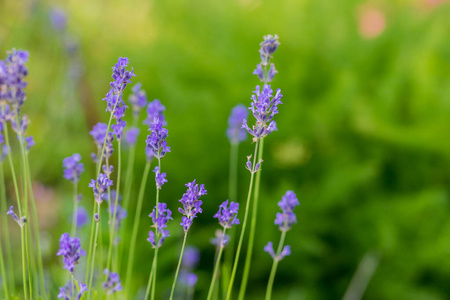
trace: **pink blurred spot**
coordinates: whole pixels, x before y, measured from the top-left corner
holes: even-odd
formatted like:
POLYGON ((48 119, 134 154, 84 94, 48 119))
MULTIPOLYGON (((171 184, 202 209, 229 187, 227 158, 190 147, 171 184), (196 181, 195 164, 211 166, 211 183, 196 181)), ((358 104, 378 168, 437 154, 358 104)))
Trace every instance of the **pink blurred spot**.
POLYGON ((436 6, 442 3, 447 2, 447 0, 423 0, 424 4, 431 7, 436 6))
POLYGON ((384 13, 379 9, 378 9, 364 5, 365 6, 361 7, 358 13, 358 20, 359 32, 361 36, 365 38, 370 39, 374 38, 380 35, 384 30, 386 25, 384 13))

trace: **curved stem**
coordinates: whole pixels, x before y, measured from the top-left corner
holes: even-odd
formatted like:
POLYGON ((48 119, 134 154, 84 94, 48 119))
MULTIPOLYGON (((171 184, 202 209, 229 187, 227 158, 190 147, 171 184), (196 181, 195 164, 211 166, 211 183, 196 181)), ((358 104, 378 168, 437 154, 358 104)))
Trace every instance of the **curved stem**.
MULTIPOLYGON (((220 247, 218 255, 216 261, 212 278, 210 286, 208 293, 207 300, 210 300, 212 295, 213 289, 214 291, 214 286, 216 279, 220 263, 220 261, 222 254, 224 246, 222 245, 220 245, 220 247)), ((225 238, 226 228, 224 228, 223 231, 222 237, 225 238)))
POLYGON ((71 236, 74 237, 75 237, 76 233, 77 221, 78 201, 78 191, 77 193, 78 187, 78 182, 77 182, 73 184, 73 198, 74 210, 72 224, 71 236))
POLYGON ((145 300, 148 299, 149 294, 151 286, 153 281, 152 282, 153 278, 153 273, 155 262, 155 256, 154 256, 152 265, 150 273, 148 282, 146 290, 145 300))
POLYGON ((185 246, 187 236, 187 232, 185 232, 182 246, 176 271, 174 279, 172 286, 170 297, 170 300, 174 299, 173 298, 174 293, 177 280, 178 275, 182 260, 185 246))
POLYGON ((6 273, 3 256, 2 243, 1 238, 0 241, 0 270, 2 275, 4 288, 6 300, 9 300, 9 293, 7 281, 6 279, 8 278, 6 275, 6 273))
POLYGON ((97 239, 100 220, 100 205, 101 204, 97 203, 98 209, 98 213, 99 215, 97 223, 96 221, 95 232, 93 248, 93 252, 90 264, 90 269, 89 267, 90 273, 89 277, 88 292, 87 299, 89 299, 91 294, 91 290, 93 274, 94 265, 96 249, 97 245, 96 243, 97 239))
MULTIPOLYGON (((243 223, 239 240, 238 247, 236 251, 236 253, 230 280, 228 288, 227 295, 226 299, 228 300, 232 297, 231 296, 234 280, 236 273, 241 249, 245 232, 247 222, 250 203, 253 187, 254 173, 252 169, 250 180, 250 183, 248 193, 246 206, 243 223)), ((256 162, 258 147, 259 144, 257 140, 255 147, 253 158, 253 166, 252 164, 253 169, 254 169, 256 162)))
MULTIPOLYGON (((261 171, 259 171, 256 175, 253 206, 252 209, 252 216, 250 228, 249 238, 246 257, 239 295, 238 300, 244 300, 250 269, 251 262, 252 258, 252 254, 254 242, 256 225, 258 204, 259 196, 260 185, 261 171)), ((258 161, 262 159, 263 151, 264 139, 260 139, 258 154, 258 161)))
POLYGON ((281 239, 280 240, 275 259, 274 260, 271 270, 267 287, 265 300, 269 300, 271 299, 272 291, 273 284, 277 267, 279 260, 278 258, 282 250, 284 243, 286 232, 287 231, 282 231, 281 239))
POLYGON ((131 284, 131 277, 133 268, 135 248, 139 223, 141 217, 141 213, 145 188, 151 164, 151 162, 147 161, 141 182, 139 193, 136 210, 135 214, 134 221, 133 229, 131 238, 130 249, 128 260, 126 278, 125 285, 126 283, 126 295, 129 295, 129 291, 131 284))

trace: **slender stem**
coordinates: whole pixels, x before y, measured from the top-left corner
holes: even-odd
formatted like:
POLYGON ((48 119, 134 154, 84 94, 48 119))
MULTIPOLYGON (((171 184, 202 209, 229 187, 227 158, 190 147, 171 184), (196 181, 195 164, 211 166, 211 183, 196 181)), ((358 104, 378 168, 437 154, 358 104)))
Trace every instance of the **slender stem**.
POLYGON ((279 260, 278 258, 282 250, 284 243, 286 232, 287 231, 282 231, 281 239, 280 240, 275 259, 274 260, 271 270, 267 287, 265 300, 269 300, 271 299, 272 291, 273 284, 277 267, 279 260))
POLYGON ((28 234, 28 230, 29 228, 26 223, 24 226, 25 236, 25 243, 26 255, 28 262, 28 280, 30 292, 30 299, 33 299, 33 287, 32 272, 33 274, 35 270, 35 266, 31 267, 29 249, 28 238, 29 240, 28 234))
POLYGON ((90 269, 89 267, 90 273, 89 277, 88 294, 87 299, 89 299, 91 294, 91 290, 93 275, 94 263, 95 259, 95 255, 96 251, 97 243, 96 244, 98 234, 99 224, 101 220, 100 217, 100 203, 97 203, 98 209, 98 211, 97 209, 99 215, 98 220, 96 223, 96 224, 93 248, 93 252, 90 264, 90 269))
POLYGON ((23 286, 25 299, 28 299, 27 290, 27 281, 26 276, 27 278, 26 269, 26 262, 25 249, 25 245, 24 226, 21 226, 21 241, 22 247, 21 245, 22 251, 22 272, 23 286))
MULTIPOLYGON (((155 250, 154 256, 153 273, 153 278, 151 294, 151 300, 154 300, 155 298, 156 283, 157 267, 157 263, 158 251, 159 247, 156 247, 155 250)), ((158 241, 157 246, 159 243, 159 233, 158 236, 158 241)), ((148 297, 148 294, 147 297, 145 299, 149 298, 148 297)), ((148 289, 147 292, 148 293, 148 289)))
MULTIPOLYGON (((234 262, 231 276, 228 288, 227 295, 226 299, 228 300, 232 297, 231 296, 234 280, 236 274, 239 258, 245 232, 247 222, 250 203, 250 201, 253 189, 254 172, 252 170, 251 174, 249 187, 244 218, 240 236, 238 246, 236 253, 234 262)), ((255 167, 258 148, 258 140, 255 145, 255 148, 253 158, 253 165, 252 163, 253 169, 255 167)))
MULTIPOLYGON (((6 252, 6 259, 9 263, 7 269, 8 276, 3 278, 9 278, 6 282, 10 285, 12 295, 15 293, 15 277, 14 273, 12 253, 10 241, 8 225, 7 218, 2 218, 2 223, 6 252)), ((3 167, 3 163, 0 162, 0 195, 1 199, 0 204, 0 209, 3 213, 7 211, 6 194, 5 180, 3 167)))
MULTIPOLYGON (((95 225, 95 217, 94 219, 96 208, 95 202, 94 201, 91 226, 90 242, 89 244, 90 246, 93 242, 94 236, 95 229, 94 231, 95 225)), ((89 247, 87 259, 87 265, 86 269, 85 282, 89 282, 89 266, 91 259, 92 251, 92 247, 89 247)), ((89 294, 89 291, 88 292, 89 294)))
MULTIPOLYGON (((256 175, 253 206, 252 209, 252 217, 250 226, 250 230, 245 263, 238 300, 244 300, 250 269, 252 258, 252 254, 254 242, 256 225, 258 204, 259 196, 260 185, 261 171, 259 171, 256 175)), ((260 139, 258 154, 258 161, 262 159, 263 151, 264 139, 260 139)))
MULTIPOLYGON (((151 296, 151 300, 155 300, 156 280, 157 268, 159 243, 160 235, 159 236, 157 225, 155 228, 155 235, 157 238, 157 246, 155 250, 154 257, 155 255, 155 261, 153 275, 153 287, 151 296)), ((159 215, 159 205, 158 207, 159 201, 159 196, 160 190, 155 181, 156 187, 156 204, 155 208, 156 212, 155 216, 158 217, 159 215)), ((161 172, 161 161, 159 155, 158 156, 158 162, 159 172, 161 172)))
MULTIPOLYGON (((113 244, 114 244, 114 234, 116 230, 115 228, 116 226, 116 218, 117 208, 119 196, 120 186, 121 164, 121 142, 119 139, 118 144, 118 172, 116 186, 116 193, 114 206, 113 217, 110 232, 110 243, 108 252, 107 263, 106 268, 109 270, 111 260, 113 244)), ((110 206, 110 210, 111 212, 111 208, 110 206)))
MULTIPOLYGON (((22 213, 20 197, 17 180, 12 159, 8 133, 6 126, 4 126, 4 131, 5 143, 7 147, 8 151, 8 158, 9 162, 15 190, 17 203, 18 206, 19 216, 22 216, 22 213)), ((24 229, 21 225, 21 241, 22 261, 22 271, 23 287, 25 299, 29 298, 28 297, 27 292, 27 282, 26 278, 27 276, 26 271, 27 267, 27 263, 25 255, 25 250, 24 229)))
POLYGON ((73 185, 73 200, 74 208, 72 224, 71 236, 75 238, 77 225, 77 220, 78 202, 78 182, 75 182, 73 185))
POLYGON ((28 154, 25 151, 25 164, 27 172, 28 178, 27 177, 28 182, 28 186, 30 190, 30 198, 32 215, 34 220, 35 220, 34 233, 36 239, 37 261, 39 276, 40 288, 44 299, 47 299, 45 288, 44 274, 43 269, 43 264, 41 248, 40 239, 38 217, 37 209, 34 194, 32 183, 28 154))
POLYGON ((131 278, 133 267, 136 241, 141 213, 146 184, 151 164, 151 162, 147 161, 141 182, 139 193, 136 210, 134 220, 133 230, 132 233, 130 246, 130 250, 128 258, 127 270, 125 283, 127 292, 126 295, 129 295, 128 291, 129 291, 131 284, 131 278))
POLYGON ((187 236, 187 232, 185 232, 182 246, 176 271, 174 279, 172 286, 170 297, 170 300, 174 299, 173 298, 174 293, 176 284, 179 271, 183 257, 184 250, 187 236))
POLYGON ((9 292, 8 288, 6 272, 4 262, 3 256, 2 243, 0 238, 0 270, 2 275, 4 288, 6 300, 9 300, 9 292))
POLYGON ((73 297, 75 296, 74 281, 74 276, 75 275, 71 274, 71 296, 73 297))
MULTIPOLYGON (((210 300, 212 295, 213 289, 214 291, 214 286, 216 279, 220 263, 220 261, 222 254, 224 246, 222 245, 222 241, 221 243, 218 255, 216 260, 213 274, 209 290, 207 298, 207 300, 210 300)), ((222 237, 225 238, 226 230, 224 227, 222 237)))
POLYGON ((154 256, 152 265, 147 286, 146 291, 146 295, 144 299, 148 299, 150 289, 153 281, 152 282, 153 278, 153 273, 155 262, 156 256, 154 256))

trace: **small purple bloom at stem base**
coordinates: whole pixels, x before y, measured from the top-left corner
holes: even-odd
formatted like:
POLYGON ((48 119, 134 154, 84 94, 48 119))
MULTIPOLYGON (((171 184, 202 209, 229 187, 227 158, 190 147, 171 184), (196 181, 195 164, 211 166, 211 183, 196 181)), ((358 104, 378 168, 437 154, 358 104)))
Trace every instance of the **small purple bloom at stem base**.
POLYGON ((237 219, 237 216, 239 208, 239 203, 231 202, 228 208, 228 200, 226 200, 219 206, 219 210, 213 217, 218 219, 221 226, 225 228, 230 228, 235 224, 239 224, 239 219, 237 219))
POLYGON ((107 281, 102 283, 102 288, 105 289, 108 295, 113 293, 117 291, 121 291, 122 289, 121 281, 119 276, 118 273, 115 273, 111 272, 107 269, 105 269, 103 274, 107 275, 107 281))
POLYGON ((75 238, 70 237, 68 233, 61 234, 60 243, 60 247, 56 255, 59 256, 63 256, 64 268, 68 270, 73 274, 74 268, 81 256, 85 256, 86 252, 81 248, 80 239, 73 237, 75 238))
POLYGON ((229 242, 230 238, 231 237, 227 234, 223 235, 223 230, 217 229, 215 233, 215 237, 210 239, 210 243, 219 248, 220 247, 225 247, 228 242, 229 242))

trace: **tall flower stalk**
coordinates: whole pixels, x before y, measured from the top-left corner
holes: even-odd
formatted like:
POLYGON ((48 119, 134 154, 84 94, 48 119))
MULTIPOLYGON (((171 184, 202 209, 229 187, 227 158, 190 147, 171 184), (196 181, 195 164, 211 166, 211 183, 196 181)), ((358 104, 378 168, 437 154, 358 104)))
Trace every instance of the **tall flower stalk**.
POLYGON ((276 218, 274 223, 279 226, 280 231, 282 232, 279 244, 276 252, 274 252, 272 242, 268 242, 264 249, 264 251, 268 252, 273 259, 273 263, 270 274, 267 286, 266 295, 265 299, 270 300, 272 295, 272 290, 276 271, 279 261, 283 259, 285 256, 290 255, 290 246, 284 246, 285 237, 287 231, 289 231, 292 225, 297 222, 295 214, 293 213, 293 209, 300 204, 294 192, 292 191, 287 191, 278 204, 282 211, 282 212, 276 214, 276 218))
POLYGON ((187 190, 179 201, 182 204, 183 208, 179 208, 179 212, 183 214, 182 220, 180 224, 184 230, 184 235, 183 242, 175 275, 170 295, 170 300, 172 300, 174 293, 179 272, 183 257, 184 250, 186 242, 188 232, 193 222, 193 220, 197 215, 198 213, 202 213, 202 209, 201 206, 203 202, 200 199, 200 197, 207 194, 207 190, 204 188, 204 184, 199 185, 197 184, 195 179, 194 181, 186 184, 187 190))
POLYGON ((72 220, 72 224, 71 235, 74 236, 76 235, 78 208, 78 182, 81 174, 84 170, 84 166, 81 162, 80 164, 81 158, 80 154, 76 153, 71 156, 66 158, 63 160, 64 174, 64 178, 72 182, 73 186, 73 203, 74 207, 72 220))
POLYGON ((215 282, 217 278, 220 262, 223 250, 227 242, 226 235, 226 230, 230 228, 235 224, 239 224, 239 219, 236 218, 238 211, 239 207, 239 203, 231 202, 228 208, 228 199, 220 205, 219 210, 213 217, 219 219, 219 224, 223 227, 223 231, 221 237, 219 241, 217 241, 217 246, 219 250, 217 256, 214 269, 213 274, 208 293, 207 300, 211 299, 214 289, 215 282))
MULTIPOLYGON (((272 81, 277 72, 273 63, 269 63, 274 54, 280 44, 277 35, 266 35, 260 45, 259 54, 260 52, 261 61, 253 72, 264 84, 262 91, 259 93, 257 86, 257 101, 254 95, 251 109, 253 114, 257 121, 255 125, 250 129, 244 120, 244 128, 256 138, 260 139, 258 154, 258 159, 262 161, 263 155, 264 141, 264 137, 272 131, 276 130, 276 124, 272 119, 277 112, 278 114, 277 105, 281 103, 280 99, 282 96, 278 88, 276 95, 272 97, 272 91, 268 83, 272 81)), ((238 300, 244 300, 251 265, 256 226, 259 197, 261 173, 256 174, 254 198, 252 210, 252 218, 250 228, 249 238, 245 263, 238 300)))

